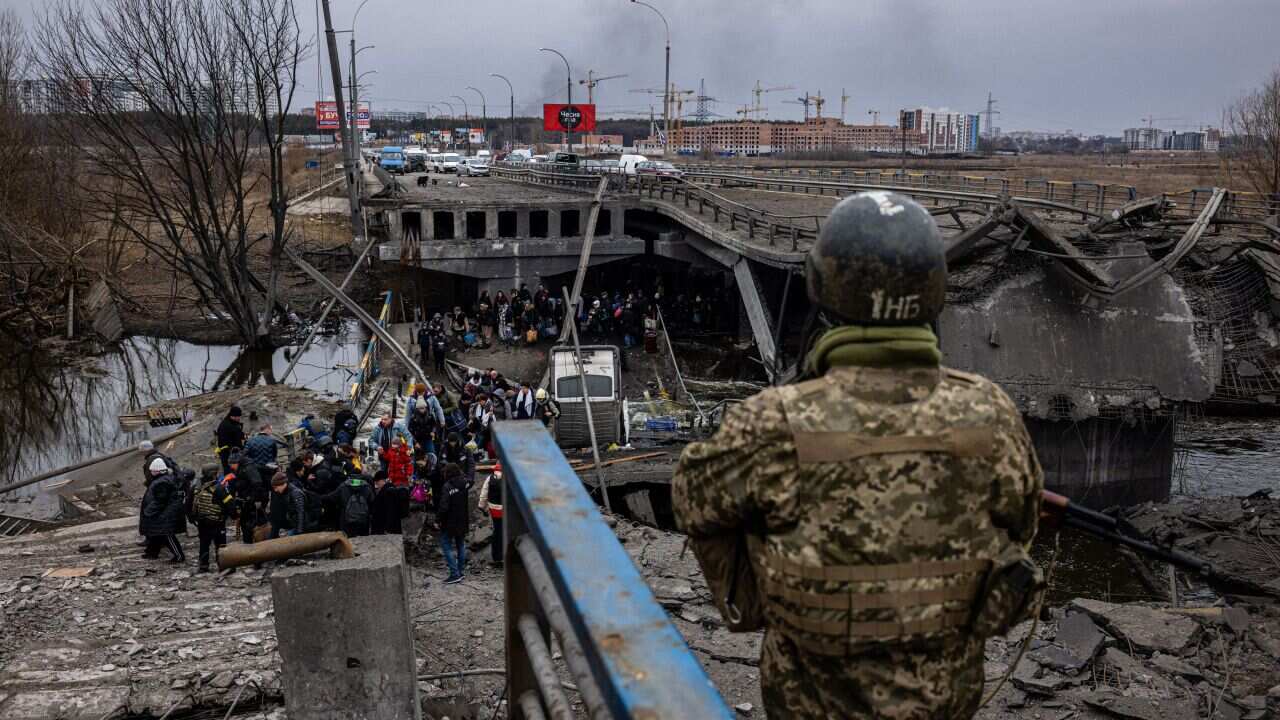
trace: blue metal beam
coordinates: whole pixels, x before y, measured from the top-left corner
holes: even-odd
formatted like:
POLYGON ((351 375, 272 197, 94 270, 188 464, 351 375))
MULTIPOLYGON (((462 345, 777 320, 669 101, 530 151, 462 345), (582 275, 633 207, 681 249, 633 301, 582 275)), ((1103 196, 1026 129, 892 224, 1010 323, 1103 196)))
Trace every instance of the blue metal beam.
POLYGON ((506 512, 519 512, 544 561, 595 678, 614 717, 653 720, 682 718, 727 719, 734 717, 632 562, 546 429, 538 421, 506 421, 495 424, 495 437, 507 481, 506 512))

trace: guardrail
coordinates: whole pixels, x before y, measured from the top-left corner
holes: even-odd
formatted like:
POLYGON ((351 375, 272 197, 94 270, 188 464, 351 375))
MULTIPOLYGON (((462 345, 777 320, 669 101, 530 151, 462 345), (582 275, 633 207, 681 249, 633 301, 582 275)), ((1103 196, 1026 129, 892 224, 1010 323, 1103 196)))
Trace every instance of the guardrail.
POLYGON ((602 175, 609 178, 608 190, 683 204, 685 208, 704 216, 710 214, 714 222, 728 222, 730 231, 745 231, 749 240, 767 239, 769 246, 777 246, 780 240, 794 251, 799 250, 799 241, 816 239, 825 215, 786 215, 758 209, 722 196, 707 188, 680 179, 664 178, 651 175, 631 175, 616 171, 597 174, 586 174, 518 168, 494 168, 494 174, 500 177, 542 185, 594 192, 602 175))
POLYGON ((1039 197, 1034 194, 1029 196, 1019 195, 1008 196, 996 193, 971 190, 954 190, 906 185, 888 185, 847 181, 814 180, 800 177, 790 178, 776 178, 715 172, 690 171, 685 174, 686 178, 721 187, 749 187, 782 192, 838 196, 870 190, 881 190, 897 192, 914 197, 959 204, 974 204, 992 206, 1001 204, 1008 198, 1033 207, 1081 214, 1085 219, 1101 217, 1103 213, 1096 208, 1103 198, 1077 205, 1039 197))
MULTIPOLYGON (((380 371, 379 361, 380 342, 379 338, 375 333, 370 339, 357 370, 357 374, 349 393, 349 400, 352 407, 357 406, 371 381, 377 378, 380 371)), ((378 318, 378 324, 385 329, 390 314, 392 294, 392 290, 387 290, 384 295, 384 303, 378 318)))
POLYGON ((546 429, 536 421, 502 421, 495 425, 496 444, 503 464, 504 500, 506 671, 513 718, 566 720, 575 717, 552 660, 548 638, 553 631, 558 638, 566 665, 591 718, 659 720, 689 718, 729 720, 733 715, 655 598, 546 429))
POLYGON ((1022 198, 1050 201, 1076 206, 1098 213, 1121 206, 1137 198, 1137 191, 1133 186, 1085 181, 1058 181, 1041 178, 1019 179, 922 171, 886 170, 862 170, 847 168, 762 168, 699 164, 680 164, 681 168, 690 173, 735 174, 785 179, 826 179, 872 186, 925 189, 988 193, 998 195, 1016 195, 1022 198))

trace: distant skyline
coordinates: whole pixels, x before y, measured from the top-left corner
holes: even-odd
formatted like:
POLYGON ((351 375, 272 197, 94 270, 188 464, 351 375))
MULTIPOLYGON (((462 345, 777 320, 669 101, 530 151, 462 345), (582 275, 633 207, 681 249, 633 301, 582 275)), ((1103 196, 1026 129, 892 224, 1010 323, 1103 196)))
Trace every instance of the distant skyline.
MULTIPOLYGON (((672 80, 678 88, 696 90, 703 79, 717 114, 736 120, 735 108, 750 103, 757 78, 766 86, 792 85, 796 90, 765 95, 769 119, 801 120, 803 107, 780 102, 818 91, 827 99, 823 115, 838 116, 842 87, 850 97, 846 122, 870 123, 869 109, 879 110, 881 123, 895 124, 898 109, 925 106, 982 114, 989 90, 999 102, 994 125, 1006 131, 1022 130, 1115 135, 1153 115, 1156 126, 1180 131, 1219 125, 1226 105, 1260 84, 1280 62, 1280 3, 1275 0, 1222 0, 1212 3, 1160 0, 1049 2, 894 0, 649 0, 671 22, 672 80)), ((508 86, 488 73, 504 73, 515 86, 517 114, 538 115, 542 103, 565 100, 565 68, 560 59, 537 48, 550 46, 566 54, 573 70, 575 101, 586 101, 586 88, 576 82, 593 69, 597 75, 629 74, 596 87, 596 101, 603 116, 647 117, 650 106, 661 116, 661 100, 631 89, 662 87, 664 25, 654 12, 625 0, 474 0, 463 7, 430 0, 369 0, 358 16, 357 44, 377 46, 359 54, 359 71, 376 70, 362 96, 378 109, 425 110, 433 102, 461 95, 479 117, 480 97, 465 86, 476 86, 486 95, 489 118, 507 116, 508 86)), ((332 92, 326 61, 322 89, 317 88, 317 60, 324 58, 324 38, 315 34, 318 0, 297 0, 301 31, 317 43, 301 71, 297 110, 332 92)), ((13 8, 30 24, 48 3, 40 0, 0 0, 0 8, 13 8)), ((360 0, 332 0, 335 27, 347 29, 360 0)), ((339 36, 345 73, 348 35, 339 36)))

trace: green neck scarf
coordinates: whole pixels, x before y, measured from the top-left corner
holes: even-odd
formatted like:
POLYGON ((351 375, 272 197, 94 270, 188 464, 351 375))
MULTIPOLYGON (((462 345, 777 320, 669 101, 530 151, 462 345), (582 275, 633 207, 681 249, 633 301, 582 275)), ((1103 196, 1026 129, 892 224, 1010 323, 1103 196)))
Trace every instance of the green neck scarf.
POLYGON ((869 326, 847 325, 834 328, 824 333, 812 347, 805 359, 804 368, 807 376, 820 376, 833 367, 854 366, 896 368, 901 367, 938 367, 942 358, 936 335, 927 326, 869 326))

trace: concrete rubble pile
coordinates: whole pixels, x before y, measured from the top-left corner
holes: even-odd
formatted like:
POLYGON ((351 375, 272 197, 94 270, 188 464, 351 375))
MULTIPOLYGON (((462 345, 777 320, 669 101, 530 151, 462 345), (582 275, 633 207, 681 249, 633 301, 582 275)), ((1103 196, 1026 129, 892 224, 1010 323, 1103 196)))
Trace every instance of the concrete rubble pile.
POLYGON ((1148 503, 1125 511, 1126 520, 1140 533, 1160 544, 1197 555, 1211 563, 1217 571, 1240 583, 1242 591, 1280 599, 1280 502, 1261 492, 1247 497, 1195 498, 1179 497, 1166 504, 1148 503))
POLYGON ((1275 604, 1176 608, 1076 599, 1064 608, 1050 610, 1052 620, 1038 624, 1032 637, 1030 621, 1015 628, 1008 637, 988 643, 986 678, 1005 675, 1026 641, 1026 652, 995 699, 980 717, 1099 718, 1131 718, 1137 720, 1176 720, 1206 717, 1257 720, 1273 716, 1280 708, 1280 609, 1275 604))

